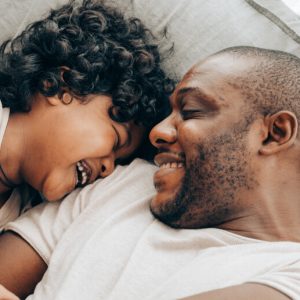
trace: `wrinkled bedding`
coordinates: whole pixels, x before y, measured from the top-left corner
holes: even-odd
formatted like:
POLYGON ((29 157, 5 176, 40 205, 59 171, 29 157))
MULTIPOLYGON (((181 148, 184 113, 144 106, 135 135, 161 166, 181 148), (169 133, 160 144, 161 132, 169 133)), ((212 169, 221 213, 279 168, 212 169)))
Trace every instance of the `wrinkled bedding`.
MULTIPOLYGON (((223 48, 238 45, 249 45, 286 51, 300 56, 300 17, 280 0, 273 1, 265 0, 182 0, 178 1, 172 0, 107 0, 116 4, 128 15, 138 17, 157 34, 167 28, 169 40, 165 39, 161 42, 163 51, 170 48, 171 42, 174 42, 174 54, 165 60, 165 67, 171 75, 179 78, 198 60, 223 48)), ((0 42, 17 34, 29 23, 40 18, 50 9, 67 2, 67 0, 0 0, 0 42)), ((297 1, 284 0, 297 7, 297 1)))

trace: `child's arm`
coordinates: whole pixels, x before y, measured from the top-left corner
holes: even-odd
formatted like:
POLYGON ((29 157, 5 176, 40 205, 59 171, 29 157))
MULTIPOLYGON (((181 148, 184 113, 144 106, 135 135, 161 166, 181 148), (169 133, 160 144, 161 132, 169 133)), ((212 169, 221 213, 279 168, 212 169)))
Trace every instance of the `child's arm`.
POLYGON ((23 239, 18 235, 12 232, 6 232, 0 236, 0 284, 1 284, 21 298, 23 298, 33 292, 36 285, 41 279, 47 268, 47 266, 37 252, 23 239))

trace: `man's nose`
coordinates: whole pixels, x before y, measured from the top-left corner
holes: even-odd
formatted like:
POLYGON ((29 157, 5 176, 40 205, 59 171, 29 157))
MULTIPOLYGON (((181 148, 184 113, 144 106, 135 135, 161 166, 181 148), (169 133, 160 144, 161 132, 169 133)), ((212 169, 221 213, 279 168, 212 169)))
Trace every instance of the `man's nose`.
POLYGON ((175 126, 174 125, 174 117, 171 115, 156 125, 151 131, 149 135, 150 140, 153 145, 157 148, 159 148, 167 144, 172 144, 176 142, 177 138, 177 131, 175 126))
POLYGON ((108 176, 109 175, 114 171, 115 165, 115 156, 112 152, 110 155, 101 159, 101 164, 100 169, 99 176, 103 178, 108 176))

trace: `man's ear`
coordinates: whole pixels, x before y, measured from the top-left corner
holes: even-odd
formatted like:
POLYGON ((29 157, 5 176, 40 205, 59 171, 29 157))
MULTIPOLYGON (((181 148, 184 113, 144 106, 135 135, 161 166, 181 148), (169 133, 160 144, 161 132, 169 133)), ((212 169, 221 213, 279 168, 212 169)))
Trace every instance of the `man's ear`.
POLYGON ((297 136, 298 130, 298 121, 296 116, 293 112, 287 111, 280 111, 272 115, 266 116, 265 121, 266 130, 267 135, 263 142, 259 151, 260 154, 266 155, 270 155, 288 148, 294 144, 297 136))

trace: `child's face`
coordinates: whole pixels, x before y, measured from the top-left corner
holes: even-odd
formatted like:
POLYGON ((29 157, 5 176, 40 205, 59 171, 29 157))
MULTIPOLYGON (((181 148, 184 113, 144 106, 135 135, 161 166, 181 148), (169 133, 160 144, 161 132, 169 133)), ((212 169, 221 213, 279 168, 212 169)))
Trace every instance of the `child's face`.
POLYGON ((115 160, 125 158, 134 152, 141 142, 145 129, 130 122, 126 123, 118 123, 110 118, 108 111, 112 104, 111 98, 102 95, 93 97, 84 104, 75 99, 68 105, 58 102, 54 105, 49 105, 45 108, 36 105, 29 114, 36 114, 39 118, 34 130, 34 147, 25 159, 23 170, 24 180, 44 195, 50 201, 58 200, 79 186, 84 186, 95 181, 98 177, 107 177, 114 169, 115 160))

